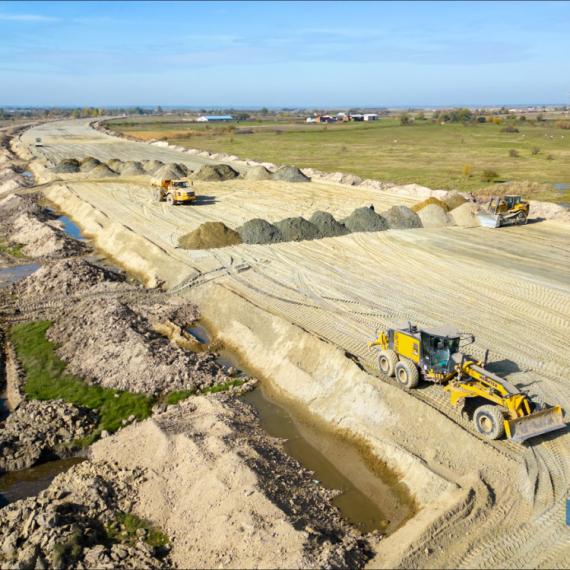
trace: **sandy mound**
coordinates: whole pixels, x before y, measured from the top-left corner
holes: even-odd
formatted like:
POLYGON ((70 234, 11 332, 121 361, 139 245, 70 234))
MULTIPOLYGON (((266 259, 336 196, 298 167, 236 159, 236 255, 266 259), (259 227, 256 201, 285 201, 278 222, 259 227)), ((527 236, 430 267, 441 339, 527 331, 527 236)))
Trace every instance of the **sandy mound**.
POLYGON ((72 162, 68 159, 62 161, 54 168, 51 170, 55 173, 60 173, 64 174, 81 172, 77 161, 72 162))
POLYGON ((409 208, 405 206, 394 206, 387 211, 381 214, 388 222, 390 229, 404 229, 421 228, 422 224, 421 220, 417 213, 414 212, 409 208))
POLYGON ((121 171, 121 176, 133 176, 148 175, 147 171, 146 171, 141 163, 137 162, 131 163, 125 163, 130 165, 121 171))
POLYGON ((204 165, 195 173, 191 176, 194 180, 205 181, 211 181, 215 182, 236 179, 239 175, 239 173, 228 165, 204 165))
POLYGON ((450 211, 449 207, 445 203, 434 197, 430 197, 423 201, 413 205, 411 208, 413 212, 418 212, 425 207, 429 205, 436 205, 443 209, 444 211, 448 212, 450 211))
POLYGON ((273 178, 273 174, 263 166, 259 165, 252 168, 245 174, 244 178, 247 180, 252 180, 256 181, 261 180, 269 180, 273 178))
POLYGON ((275 225, 281 232, 285 241, 300 241, 316 239, 323 237, 317 226, 301 217, 292 217, 276 222, 275 225))
POLYGON ((97 159, 93 158, 88 158, 90 159, 84 159, 80 168, 81 172, 89 172, 93 170, 102 163, 97 159))
POLYGON ((529 218, 540 218, 552 220, 556 220, 566 222, 570 222, 570 210, 557 204, 556 204, 531 200, 529 202, 529 218))
POLYGON ((330 213, 322 211, 316 211, 308 220, 318 228, 323 237, 333 237, 345 235, 350 233, 347 227, 343 224, 337 221, 330 213))
POLYGON ((464 197, 459 194, 453 194, 445 200, 445 204, 448 206, 449 210, 454 210, 454 209, 459 207, 467 202, 467 201, 464 197))
POLYGON ((91 172, 90 176, 94 178, 101 178, 118 177, 119 175, 118 173, 111 169, 105 164, 101 164, 94 168, 91 172))
POLYGON ((101 162, 97 159, 91 156, 87 156, 78 162, 80 167, 91 161, 95 161, 99 163, 101 162))
POLYGON ((149 174, 153 174, 157 171, 164 166, 164 162, 157 160, 149 160, 144 166, 145 169, 149 174))
MULTIPOLYGON (((51 265, 42 267, 31 275, 20 280, 16 285, 17 295, 27 297, 41 297, 53 294, 74 294, 96 286, 98 290, 116 289, 118 283, 121 288, 125 282, 125 278, 117 273, 92 264, 82 258, 66 259, 51 265)), ((126 284, 127 289, 132 287, 126 284)))
POLYGON ((169 180, 184 178, 187 176, 188 170, 186 167, 182 168, 181 165, 174 163, 168 163, 159 168, 154 172, 154 176, 161 179, 166 180, 171 179, 169 180))
POLYGON ((193 231, 179 238, 179 247, 183 249, 189 249, 193 250, 200 249, 212 249, 235 245, 242 243, 242 239, 238 233, 232 230, 220 222, 206 222, 193 231))
POLYGON ((339 220, 352 232, 360 232, 383 231, 389 229, 389 225, 387 220, 367 207, 363 207, 355 210, 349 217, 342 220, 339 220))
POLYGON ((283 166, 276 171, 273 175, 273 180, 289 182, 310 182, 310 178, 304 175, 297 167, 293 166, 283 166))
POLYGON ((22 253, 31 257, 48 259, 62 257, 67 257, 84 253, 90 249, 86 244, 73 238, 63 231, 48 224, 42 222, 26 213, 22 213, 14 222, 13 228, 14 232, 11 238, 15 243, 25 244, 22 253))
POLYGON ((427 205, 421 209, 418 213, 422 223, 423 227, 428 228, 440 227, 454 224, 449 214, 442 208, 438 205, 434 203, 427 205))
POLYGON ((363 181, 363 179, 353 174, 348 174, 340 172, 335 172, 325 176, 325 179, 330 180, 330 181, 353 186, 359 186, 363 181))
POLYGON ((253 244, 270 244, 284 241, 281 231, 274 225, 263 219, 256 218, 248 221, 242 226, 236 230, 242 239, 244 243, 253 244))
POLYGON ((454 208, 452 212, 449 215, 454 223, 458 226, 463 227, 478 227, 481 225, 479 219, 476 215, 476 213, 482 210, 477 204, 470 202, 466 202, 463 204, 454 208))

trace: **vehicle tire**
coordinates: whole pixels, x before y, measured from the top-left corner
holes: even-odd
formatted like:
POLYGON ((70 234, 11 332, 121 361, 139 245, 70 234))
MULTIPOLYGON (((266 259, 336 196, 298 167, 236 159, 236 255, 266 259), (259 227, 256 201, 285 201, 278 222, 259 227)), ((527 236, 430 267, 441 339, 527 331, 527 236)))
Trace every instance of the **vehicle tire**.
POLYGON ((378 362, 379 368, 381 373, 388 377, 390 377, 394 375, 395 368, 398 362, 398 358, 396 352, 390 349, 386 349, 381 351, 378 357, 378 362))
POLYGON ((500 408, 494 405, 486 405, 478 408, 475 413, 473 420, 478 431, 487 438, 491 440, 495 440, 503 438, 505 435, 505 431, 504 418, 500 408))
POLYGON ((174 202, 174 198, 171 193, 166 196, 166 202, 170 205, 174 205, 175 201, 174 202))
POLYGON ((523 225, 527 223, 527 216, 522 212, 520 212, 517 217, 520 225, 523 225))
POLYGON ((416 388, 419 384, 419 371, 415 364, 408 360, 402 360, 396 365, 395 372, 395 376, 399 383, 404 387, 410 389, 416 388))

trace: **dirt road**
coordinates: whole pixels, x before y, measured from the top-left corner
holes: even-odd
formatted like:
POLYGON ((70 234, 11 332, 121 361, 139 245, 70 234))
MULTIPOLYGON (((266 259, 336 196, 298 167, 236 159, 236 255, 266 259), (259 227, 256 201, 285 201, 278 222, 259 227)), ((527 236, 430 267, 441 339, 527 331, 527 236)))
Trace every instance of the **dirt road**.
MULTIPOLYGON (((423 508, 416 518, 379 545, 371 567, 565 567, 570 559, 570 527, 565 525, 565 503, 570 487, 570 434, 568 429, 523 444, 483 442, 449 405, 440 387, 430 386, 408 394, 360 369, 376 370, 375 353, 365 347, 377 329, 409 321, 421 325, 453 324, 477 337, 472 353, 481 357, 487 347, 496 372, 549 403, 570 409, 568 340, 570 336, 570 225, 559 222, 540 222, 500 230, 455 228, 398 230, 267 246, 249 245, 195 252, 176 249, 177 238, 206 221, 222 221, 232 228, 255 216, 273 221, 325 209, 337 217, 373 202, 378 213, 395 204, 408 205, 416 201, 411 197, 329 183, 295 184, 239 181, 197 186, 201 201, 197 206, 173 208, 151 201, 149 189, 139 182, 70 180, 47 189, 47 197, 67 213, 103 248, 125 265, 150 279, 165 281, 172 291, 190 296, 227 343, 234 346, 273 382, 275 389, 295 405, 332 426, 396 470, 423 508)), ((196 159, 172 150, 107 138, 79 123, 44 125, 21 136, 24 143, 38 136, 54 145, 31 151, 52 158, 91 156, 127 160, 154 158, 189 164, 196 159)))

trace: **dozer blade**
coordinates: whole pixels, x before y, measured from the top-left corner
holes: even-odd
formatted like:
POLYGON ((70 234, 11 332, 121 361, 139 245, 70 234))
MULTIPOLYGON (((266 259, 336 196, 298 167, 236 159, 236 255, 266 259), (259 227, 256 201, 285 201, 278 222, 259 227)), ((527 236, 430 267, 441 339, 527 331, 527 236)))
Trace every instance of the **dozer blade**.
POLYGON ((487 213, 488 212, 480 212, 476 214, 480 222, 483 227, 497 228, 500 218, 500 216, 487 213))
POLYGON ((505 422, 507 435, 508 438, 515 442, 524 440, 560 429, 563 429, 566 425, 563 420, 562 411, 560 405, 552 408, 526 416, 505 422))

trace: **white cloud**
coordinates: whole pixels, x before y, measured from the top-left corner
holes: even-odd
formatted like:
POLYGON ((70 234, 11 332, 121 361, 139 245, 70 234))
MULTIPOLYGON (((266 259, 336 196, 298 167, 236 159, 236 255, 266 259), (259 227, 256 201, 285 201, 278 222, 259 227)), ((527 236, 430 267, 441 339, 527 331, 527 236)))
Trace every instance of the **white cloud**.
POLYGON ((14 14, 0 14, 0 20, 9 21, 27 21, 48 22, 52 22, 59 21, 59 18, 52 17, 34 14, 22 14, 18 15, 14 14))

